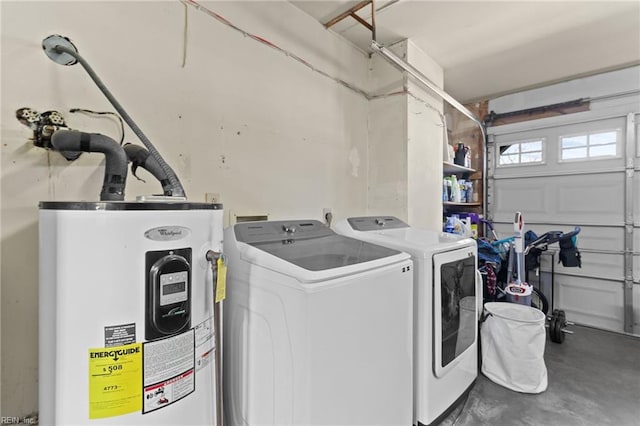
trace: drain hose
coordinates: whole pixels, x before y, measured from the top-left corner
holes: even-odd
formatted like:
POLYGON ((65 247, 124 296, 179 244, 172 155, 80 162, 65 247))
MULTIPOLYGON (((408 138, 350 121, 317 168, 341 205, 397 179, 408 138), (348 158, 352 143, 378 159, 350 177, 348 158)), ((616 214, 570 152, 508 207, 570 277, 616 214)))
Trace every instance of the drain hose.
POLYGON ((171 196, 173 192, 171 183, 165 172, 148 150, 139 146, 128 143, 124 145, 124 150, 128 159, 132 164, 132 172, 135 177, 137 167, 142 167, 152 174, 162 185, 163 193, 166 196, 171 196))

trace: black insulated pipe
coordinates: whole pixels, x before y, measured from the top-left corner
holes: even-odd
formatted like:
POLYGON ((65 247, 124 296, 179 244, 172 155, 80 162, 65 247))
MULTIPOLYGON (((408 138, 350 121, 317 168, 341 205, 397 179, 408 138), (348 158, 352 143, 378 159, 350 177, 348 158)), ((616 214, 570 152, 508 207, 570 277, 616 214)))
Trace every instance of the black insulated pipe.
POLYGON ((60 151, 98 152, 105 154, 105 168, 103 186, 100 195, 100 201, 123 201, 127 174, 127 157, 123 148, 114 140, 104 135, 94 133, 92 134, 83 132, 67 130, 59 130, 54 133, 51 139, 51 143, 55 150, 60 151))
POLYGON ((161 183, 164 196, 172 196, 172 188, 170 180, 155 158, 145 148, 128 143, 124 145, 124 150, 128 159, 132 164, 132 172, 135 177, 137 167, 142 167, 150 173, 161 183))

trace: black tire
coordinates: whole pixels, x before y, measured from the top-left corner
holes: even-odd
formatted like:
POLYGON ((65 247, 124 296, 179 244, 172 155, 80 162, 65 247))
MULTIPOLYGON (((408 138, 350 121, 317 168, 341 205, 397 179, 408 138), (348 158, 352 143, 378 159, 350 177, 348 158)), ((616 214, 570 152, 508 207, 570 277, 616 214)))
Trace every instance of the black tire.
POLYGON ((533 286, 531 297, 531 306, 540 310, 546 315, 547 315, 549 307, 548 301, 545 295, 541 291, 534 287, 533 286))

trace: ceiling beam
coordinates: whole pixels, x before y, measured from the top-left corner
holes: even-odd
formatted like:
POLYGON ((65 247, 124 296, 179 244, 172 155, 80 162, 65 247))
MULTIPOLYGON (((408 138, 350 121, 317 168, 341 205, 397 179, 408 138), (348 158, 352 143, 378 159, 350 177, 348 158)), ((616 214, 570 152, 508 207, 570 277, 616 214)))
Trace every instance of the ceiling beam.
POLYGON ((351 16, 369 29, 373 31, 373 27, 361 18, 354 13, 361 9, 370 4, 374 5, 373 4, 373 0, 366 0, 361 2, 344 12, 328 21, 328 22, 324 24, 325 28, 329 28, 347 17, 351 16))

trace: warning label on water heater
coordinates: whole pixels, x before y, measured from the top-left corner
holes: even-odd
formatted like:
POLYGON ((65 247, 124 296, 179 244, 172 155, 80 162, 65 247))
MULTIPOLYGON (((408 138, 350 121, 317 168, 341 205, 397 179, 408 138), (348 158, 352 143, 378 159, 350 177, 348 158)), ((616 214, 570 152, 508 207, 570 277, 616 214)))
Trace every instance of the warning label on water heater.
POLYGON ((192 369, 173 378, 151 386, 145 386, 144 391, 145 399, 143 413, 147 413, 158 409, 168 405, 188 395, 194 391, 195 387, 195 371, 192 369))
POLYGON ((165 339, 144 343, 144 374, 143 378, 144 392, 144 398, 143 413, 147 413, 169 405, 181 399, 195 391, 195 333, 193 329, 185 333, 165 339))
POLYGON ((199 371, 211 364, 215 345, 213 330, 212 318, 209 318, 204 321, 195 327, 196 353, 196 371, 199 371))
POLYGON ((94 419, 117 416, 141 410, 142 362, 142 345, 138 343, 128 345, 89 349, 89 418, 94 419))
POLYGON ((135 343, 136 339, 136 327, 135 323, 128 324, 109 326, 104 327, 105 343, 105 347, 117 346, 135 343))

